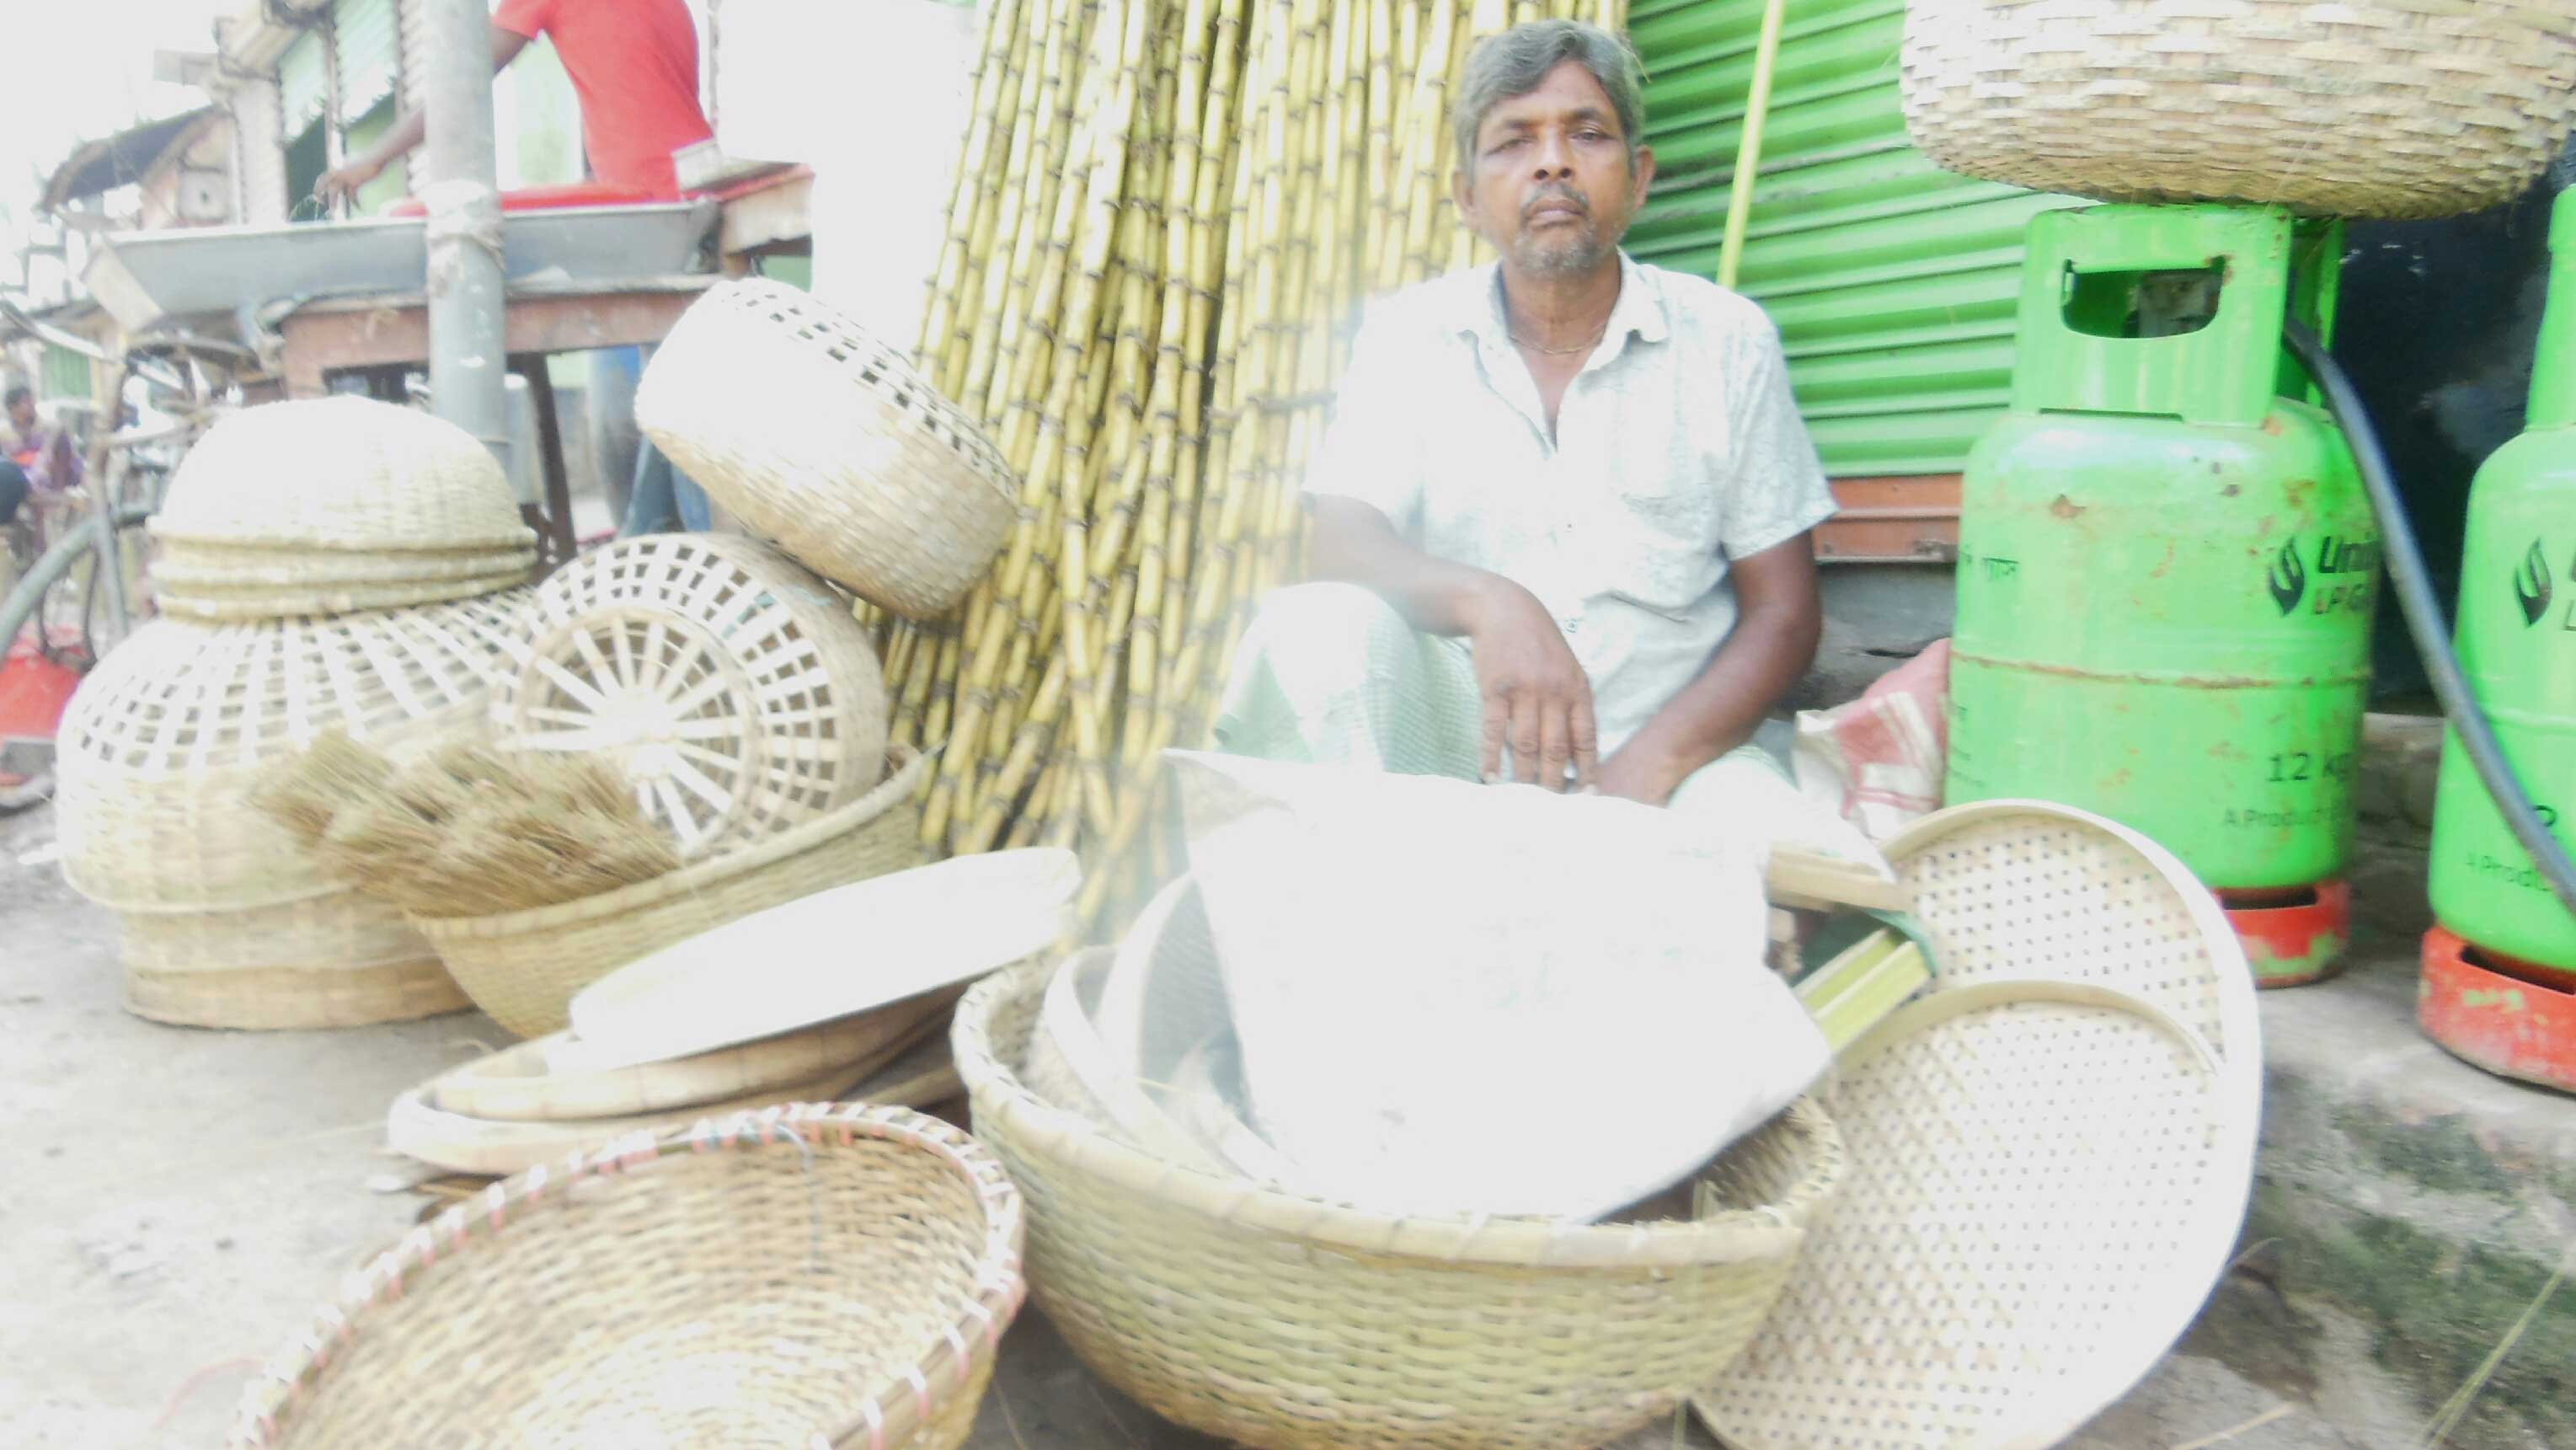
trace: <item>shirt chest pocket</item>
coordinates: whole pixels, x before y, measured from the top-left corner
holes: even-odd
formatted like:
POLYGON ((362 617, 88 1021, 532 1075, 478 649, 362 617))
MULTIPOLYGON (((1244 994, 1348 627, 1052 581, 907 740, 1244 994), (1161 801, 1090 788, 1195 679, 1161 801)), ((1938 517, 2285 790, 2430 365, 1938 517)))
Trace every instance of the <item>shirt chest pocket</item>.
POLYGON ((1715 462, 1696 450, 1648 448, 1622 457, 1604 482, 1602 539, 1596 556, 1601 575, 1596 588, 1656 612, 1678 617, 1701 599, 1720 579, 1725 493, 1715 462))

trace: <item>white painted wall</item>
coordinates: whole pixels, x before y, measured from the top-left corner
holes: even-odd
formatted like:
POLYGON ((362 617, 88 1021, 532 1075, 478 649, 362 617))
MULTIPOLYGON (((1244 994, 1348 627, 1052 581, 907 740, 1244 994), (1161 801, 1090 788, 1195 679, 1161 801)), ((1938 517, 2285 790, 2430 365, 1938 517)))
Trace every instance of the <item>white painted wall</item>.
POLYGON ((817 172, 810 212, 814 235, 814 290, 893 343, 909 346, 918 330, 927 277, 938 261, 958 144, 967 122, 976 12, 971 6, 932 0, 719 0, 714 94, 719 142, 728 157, 805 162, 817 172))

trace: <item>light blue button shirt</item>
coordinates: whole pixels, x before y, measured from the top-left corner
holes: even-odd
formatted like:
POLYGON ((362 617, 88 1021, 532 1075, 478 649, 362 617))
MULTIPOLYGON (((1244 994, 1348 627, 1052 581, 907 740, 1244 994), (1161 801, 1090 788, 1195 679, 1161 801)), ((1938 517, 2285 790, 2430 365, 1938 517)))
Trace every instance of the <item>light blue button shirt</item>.
POLYGON ((1564 394, 1552 439, 1535 383, 1508 335, 1495 265, 1436 279, 1373 304, 1357 336, 1325 440, 1305 483, 1309 494, 1350 497, 1378 508, 1411 544, 1436 557, 1506 576, 1530 590, 1556 619, 1593 685, 1602 752, 1615 750, 1700 672, 1737 619, 1728 563, 1784 543, 1830 517, 1835 506, 1792 396, 1776 329, 1755 304, 1708 281, 1636 263, 1622 254, 1621 293, 1604 336, 1564 394))

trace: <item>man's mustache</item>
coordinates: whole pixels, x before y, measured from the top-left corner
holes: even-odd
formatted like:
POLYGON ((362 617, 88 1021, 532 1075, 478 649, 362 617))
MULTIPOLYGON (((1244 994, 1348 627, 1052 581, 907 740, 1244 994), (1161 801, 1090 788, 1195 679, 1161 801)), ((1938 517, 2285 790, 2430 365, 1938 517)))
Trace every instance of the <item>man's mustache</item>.
POLYGON ((1542 186, 1524 205, 1520 216, 1527 222, 1541 207, 1554 203, 1569 204, 1577 215, 1589 218, 1589 205, 1583 195, 1569 185, 1559 183, 1542 186))

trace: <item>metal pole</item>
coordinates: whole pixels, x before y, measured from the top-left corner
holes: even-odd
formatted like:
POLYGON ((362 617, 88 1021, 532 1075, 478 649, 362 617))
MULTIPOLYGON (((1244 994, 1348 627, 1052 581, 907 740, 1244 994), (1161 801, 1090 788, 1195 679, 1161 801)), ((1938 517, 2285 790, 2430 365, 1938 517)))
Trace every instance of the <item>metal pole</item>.
POLYGON ((484 442, 507 469, 505 298, 501 221, 496 179, 488 0, 428 0, 428 29, 426 165, 433 179, 419 191, 427 210, 427 312, 430 340, 430 383, 432 410, 484 442))

